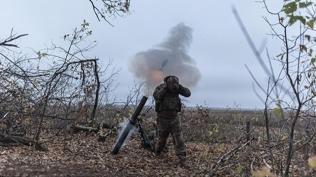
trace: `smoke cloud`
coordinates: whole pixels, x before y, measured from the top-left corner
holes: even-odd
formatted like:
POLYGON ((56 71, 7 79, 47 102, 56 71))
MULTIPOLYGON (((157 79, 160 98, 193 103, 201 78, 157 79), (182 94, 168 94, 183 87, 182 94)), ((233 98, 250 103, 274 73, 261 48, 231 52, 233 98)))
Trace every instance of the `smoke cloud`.
POLYGON ((154 48, 143 51, 136 54, 130 61, 129 66, 129 70, 133 73, 135 77, 143 81, 146 86, 146 90, 147 94, 151 94, 154 88, 162 82, 163 78, 169 75, 174 75, 179 77, 180 83, 185 86, 191 88, 197 85, 197 84, 200 79, 201 75, 199 70, 196 66, 196 64, 192 57, 187 54, 188 50, 192 41, 192 28, 181 23, 174 27, 170 30, 168 38, 163 42, 159 44, 154 48))

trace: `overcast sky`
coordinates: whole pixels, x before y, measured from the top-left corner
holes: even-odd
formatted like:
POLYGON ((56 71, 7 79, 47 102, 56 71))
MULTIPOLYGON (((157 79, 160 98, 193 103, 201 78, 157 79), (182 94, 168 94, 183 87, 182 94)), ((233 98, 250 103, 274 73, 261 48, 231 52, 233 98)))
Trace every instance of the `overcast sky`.
MULTIPOLYGON (((128 69, 128 62, 131 57, 138 52, 146 50, 162 42, 167 37, 169 29, 181 22, 193 28, 193 41, 189 53, 191 57, 195 59, 197 66, 200 70, 202 77, 197 86, 192 89, 192 97, 188 99, 191 105, 199 105, 215 107, 261 108, 264 106, 255 95, 252 89, 252 81, 244 66, 245 63, 253 70, 258 79, 264 83, 266 78, 258 64, 238 26, 231 11, 231 6, 235 5, 255 42, 259 46, 266 38, 268 47, 274 49, 280 48, 279 44, 268 37, 269 29, 262 17, 267 15, 262 5, 253 0, 245 0, 241 1, 231 0, 218 1, 192 0, 131 0, 131 12, 124 17, 120 17, 109 19, 114 24, 114 28, 103 22, 98 22, 91 8, 88 0, 7 0, 1 2, 0 11, 1 23, 0 38, 7 36, 12 28, 18 33, 26 33, 30 35, 19 42, 22 49, 42 49, 53 41, 60 41, 64 34, 70 32, 85 19, 90 22, 93 33, 92 38, 96 40, 98 45, 92 51, 92 55, 98 57, 105 63, 111 58, 115 67, 121 70, 117 78, 118 86, 114 93, 120 99, 124 100, 135 79, 128 69)), ((271 9, 279 9, 282 1, 280 2, 269 2, 271 9)))

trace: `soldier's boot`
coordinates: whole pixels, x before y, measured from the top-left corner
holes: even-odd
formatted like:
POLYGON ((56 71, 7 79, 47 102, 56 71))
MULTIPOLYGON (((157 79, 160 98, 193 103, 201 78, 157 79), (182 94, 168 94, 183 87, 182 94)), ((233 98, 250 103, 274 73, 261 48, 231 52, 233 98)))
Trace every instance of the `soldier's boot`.
POLYGON ((186 158, 184 157, 179 157, 179 159, 178 166, 185 169, 188 169, 189 167, 186 162, 186 158))
POLYGON ((161 145, 163 144, 157 143, 156 144, 154 147, 154 152, 156 156, 158 156, 165 152, 165 149, 164 151, 165 147, 166 146, 161 145))
POLYGON ((154 147, 154 152, 156 156, 160 156, 161 155, 161 151, 159 147, 156 145, 154 147))
POLYGON ((159 148, 161 147, 154 146, 154 151, 153 151, 157 157, 158 156, 161 155, 163 153, 164 154, 168 153, 168 147, 166 146, 163 148, 159 148))

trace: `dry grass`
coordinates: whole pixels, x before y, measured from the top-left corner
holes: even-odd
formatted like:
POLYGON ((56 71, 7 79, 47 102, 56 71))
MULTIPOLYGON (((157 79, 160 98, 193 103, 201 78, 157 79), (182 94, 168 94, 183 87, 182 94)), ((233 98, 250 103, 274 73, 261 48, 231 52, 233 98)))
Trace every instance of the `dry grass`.
MULTIPOLYGON (((69 128, 55 129, 56 125, 71 124, 71 122, 59 121, 47 121, 46 127, 41 141, 49 148, 49 152, 40 152, 36 151, 31 147, 20 146, 16 147, 0 147, 0 171, 2 176, 124 176, 205 176, 209 175, 222 176, 246 176, 251 174, 252 170, 260 169, 265 166, 264 161, 272 165, 266 148, 264 120, 260 111, 226 110, 217 110, 198 107, 198 108, 185 109, 180 115, 187 147, 189 168, 184 169, 177 166, 177 159, 174 153, 173 146, 170 139, 168 148, 168 152, 160 157, 156 157, 153 153, 145 150, 140 147, 140 142, 138 134, 134 135, 129 143, 120 151, 119 155, 115 156, 110 154, 116 137, 116 131, 112 131, 112 134, 103 142, 97 142, 97 135, 90 133, 86 133, 72 134, 69 128), (245 121, 251 121, 251 138, 253 138, 250 144, 224 158, 215 171, 212 171, 214 166, 223 155, 233 149, 245 143, 245 121)), ((286 136, 286 126, 278 126, 283 122, 275 119, 275 124, 272 126, 274 162, 275 168, 279 168, 279 162, 284 162, 287 141, 286 136)), ((307 165, 307 158, 313 154, 314 140, 312 142, 298 150, 294 157, 293 168, 293 176, 311 176, 316 175, 307 165)), ((111 124, 115 125, 124 119, 122 117, 128 117, 131 111, 127 108, 124 112, 117 108, 98 114, 98 121, 111 121, 111 124)), ((147 133, 151 133, 154 128, 155 118, 155 114, 151 109, 141 116, 147 133)), ((303 137, 304 133, 300 132, 296 138, 298 140, 303 137)), ((296 146, 299 147, 303 144, 303 141, 296 146)))

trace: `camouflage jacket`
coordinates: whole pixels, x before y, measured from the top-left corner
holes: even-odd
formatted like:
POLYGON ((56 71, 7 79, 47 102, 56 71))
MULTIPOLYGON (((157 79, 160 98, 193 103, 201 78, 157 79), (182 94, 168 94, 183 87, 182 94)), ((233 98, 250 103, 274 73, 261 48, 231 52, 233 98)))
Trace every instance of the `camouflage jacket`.
POLYGON ((156 88, 153 94, 156 104, 155 103, 155 108, 156 112, 168 111, 169 112, 180 112, 181 110, 181 100, 179 96, 179 94, 183 96, 188 97, 192 94, 191 93, 189 89, 179 84, 179 89, 176 91, 169 91, 165 83, 164 83, 156 87, 156 88))

